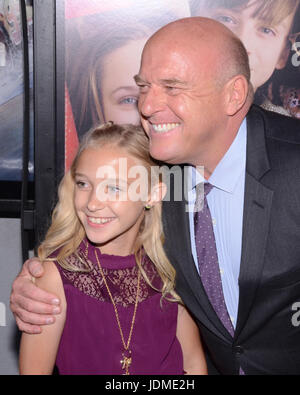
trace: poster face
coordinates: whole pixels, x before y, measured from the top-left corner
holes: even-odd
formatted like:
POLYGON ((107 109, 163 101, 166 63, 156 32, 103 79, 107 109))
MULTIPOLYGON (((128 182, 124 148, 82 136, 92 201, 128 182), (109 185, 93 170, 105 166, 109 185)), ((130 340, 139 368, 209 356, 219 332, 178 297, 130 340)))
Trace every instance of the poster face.
POLYGON ((276 0, 265 1, 261 0, 190 0, 191 16, 205 16, 216 20, 222 23, 236 34, 243 43, 248 53, 251 72, 251 80, 255 93, 255 103, 268 110, 280 113, 300 119, 300 9, 298 0, 288 0, 284 1, 276 0))
MULTIPOLYGON (((19 0, 0 0, 0 142, 0 181, 20 181, 22 169, 22 153, 24 97, 23 92, 24 81, 23 62, 23 44, 20 5, 19 0)), ((32 60, 32 6, 30 1, 27 1, 27 21, 30 57, 32 60)), ((33 175, 33 139, 31 139, 30 158, 29 171, 32 179, 33 175)), ((31 87, 32 85, 32 62, 31 64, 31 87)), ((31 134, 33 137, 33 126, 31 123, 31 134)))
POLYGON ((267 2, 262 0, 218 0, 214 1, 200 0, 152 0, 151 2, 143 0, 119 0, 101 1, 89 0, 84 2, 84 8, 79 0, 65 0, 66 86, 66 167, 68 168, 76 150, 79 138, 95 124, 111 120, 117 123, 140 123, 137 109, 138 91, 132 77, 138 72, 142 49, 147 39, 162 26, 174 20, 188 16, 203 16, 215 19, 227 26, 242 40, 248 52, 252 76, 251 81, 255 91, 255 103, 269 110, 300 118, 300 19, 299 0, 272 0, 267 2))

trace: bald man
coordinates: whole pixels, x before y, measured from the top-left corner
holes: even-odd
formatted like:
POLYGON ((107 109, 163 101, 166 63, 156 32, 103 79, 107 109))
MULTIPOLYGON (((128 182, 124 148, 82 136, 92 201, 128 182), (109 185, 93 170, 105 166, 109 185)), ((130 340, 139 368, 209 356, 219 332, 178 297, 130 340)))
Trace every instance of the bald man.
MULTIPOLYGON (((252 105, 253 96, 247 52, 236 36, 218 22, 198 17, 179 20, 162 28, 148 40, 143 52, 140 70, 135 79, 140 91, 139 109, 143 126, 150 139, 150 150, 153 157, 171 164, 189 164, 187 200, 164 202, 163 217, 166 240, 165 247, 168 255, 177 272, 176 289, 196 320, 206 347, 210 373, 237 375, 242 374, 300 374, 300 332, 297 319, 297 307, 300 303, 300 184, 299 180, 300 158, 300 122, 266 111, 252 105), (204 207, 198 212, 186 212, 187 204, 192 207, 198 200, 202 185, 204 207), (197 169, 200 165, 205 169, 202 175, 197 169)), ((46 294, 31 283, 31 276, 42 275, 42 266, 35 260, 25 263, 22 273, 14 282, 11 305, 20 329, 32 333, 40 330, 40 325, 52 322, 53 305, 58 303, 55 296, 46 294)))

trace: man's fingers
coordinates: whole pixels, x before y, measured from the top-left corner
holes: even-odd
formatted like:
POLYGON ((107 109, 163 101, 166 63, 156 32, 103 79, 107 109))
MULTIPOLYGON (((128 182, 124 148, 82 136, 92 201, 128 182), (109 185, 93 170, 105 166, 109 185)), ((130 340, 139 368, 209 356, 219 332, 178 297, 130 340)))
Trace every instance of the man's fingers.
POLYGON ((33 325, 32 325, 25 323, 22 321, 16 316, 16 322, 19 329, 19 330, 28 334, 38 334, 42 332, 42 331, 41 327, 33 325))
POLYGON ((48 315, 31 313, 27 311, 23 310, 19 310, 17 313, 17 317, 25 324, 29 324, 33 326, 48 325, 52 325, 55 321, 55 317, 51 315, 48 315))
POLYGON ((51 324, 56 321, 52 314, 59 314, 61 310, 59 306, 60 302, 56 295, 47 292, 35 285, 31 280, 33 274, 37 275, 39 273, 41 276, 44 270, 40 271, 41 262, 34 260, 26 261, 19 276, 15 280, 12 287, 12 291, 10 299, 10 307, 15 316, 17 324, 20 330, 32 334, 41 332, 40 324, 41 325, 51 324), (34 265, 29 269, 30 265, 34 265))
POLYGON ((38 287, 30 281, 26 281, 22 280, 20 284, 17 284, 13 287, 19 290, 12 295, 12 302, 18 304, 26 310, 36 313, 48 314, 49 310, 35 311, 35 305, 40 306, 35 302, 39 302, 51 305, 53 308, 53 305, 58 306, 60 302, 56 295, 47 292, 38 287), (28 300, 26 306, 22 304, 24 300, 28 300))
MULTIPOLYGON (((39 315, 52 315, 59 314, 61 311, 59 306, 54 306, 51 304, 49 304, 26 298, 20 295, 19 297, 18 295, 18 302, 17 307, 12 311, 16 314, 22 319, 23 319, 24 314, 31 313, 39 315), (22 314, 22 316, 19 315, 22 314)), ((30 322, 30 320, 25 317, 24 317, 26 322, 30 322)))
POLYGON ((41 262, 36 258, 32 258, 25 262, 25 263, 27 266, 29 271, 32 276, 37 278, 42 276, 44 272, 43 266, 41 262))

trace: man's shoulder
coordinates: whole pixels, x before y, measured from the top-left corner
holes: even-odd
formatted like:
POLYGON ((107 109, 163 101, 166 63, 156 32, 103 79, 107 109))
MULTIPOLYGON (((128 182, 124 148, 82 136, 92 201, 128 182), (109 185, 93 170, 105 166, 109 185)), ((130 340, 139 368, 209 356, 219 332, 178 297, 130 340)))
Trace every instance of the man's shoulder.
POLYGON ((292 174, 300 168, 300 120, 265 110, 256 106, 252 106, 247 117, 247 122, 249 135, 247 140, 249 144, 248 149, 248 157, 255 169, 256 165, 255 162, 262 160, 261 153, 266 154, 268 162, 273 171, 285 171, 281 174, 292 174))
POLYGON ((290 117, 274 112, 266 110, 258 106, 253 105, 250 110, 247 117, 255 118, 256 120, 260 120, 264 127, 265 131, 265 136, 267 140, 277 140, 278 142, 296 144, 300 144, 300 120, 295 118, 290 117))

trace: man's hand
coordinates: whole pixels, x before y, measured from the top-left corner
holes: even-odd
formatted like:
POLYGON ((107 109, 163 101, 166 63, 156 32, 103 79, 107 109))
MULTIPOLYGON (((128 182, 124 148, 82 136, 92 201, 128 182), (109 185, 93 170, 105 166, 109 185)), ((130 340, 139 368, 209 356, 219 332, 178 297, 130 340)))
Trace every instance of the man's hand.
POLYGON ((55 323, 55 318, 53 315, 60 313, 60 300, 55 295, 50 294, 39 288, 34 283, 34 279, 42 276, 44 272, 41 262, 36 258, 32 258, 24 263, 23 267, 21 272, 15 280, 12 287, 12 291, 10 299, 10 306, 11 310, 14 314, 17 324, 20 330, 30 334, 40 333, 42 330, 40 326, 55 323))

